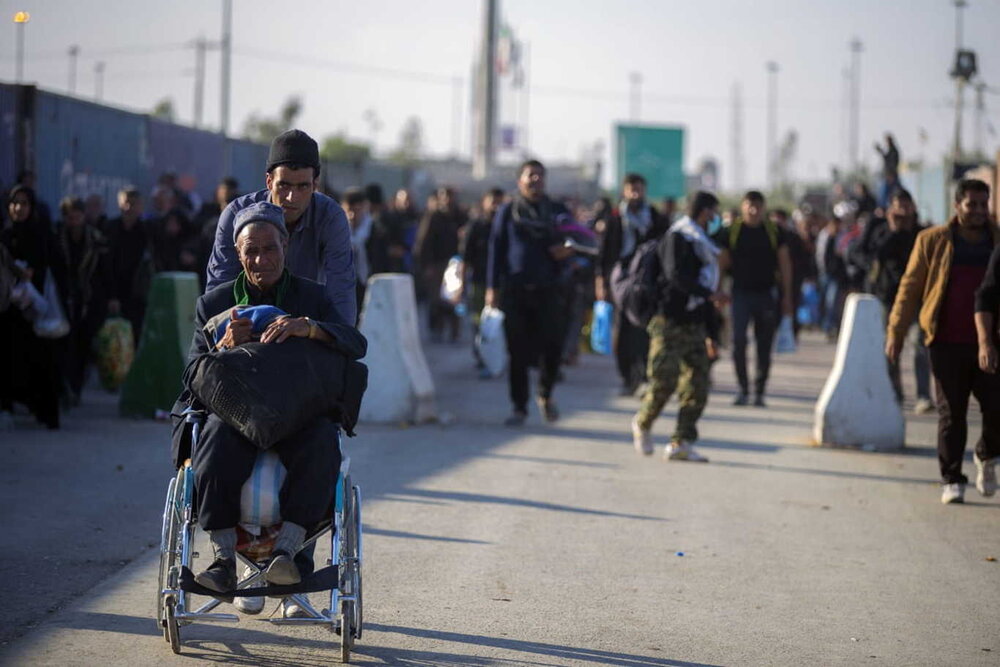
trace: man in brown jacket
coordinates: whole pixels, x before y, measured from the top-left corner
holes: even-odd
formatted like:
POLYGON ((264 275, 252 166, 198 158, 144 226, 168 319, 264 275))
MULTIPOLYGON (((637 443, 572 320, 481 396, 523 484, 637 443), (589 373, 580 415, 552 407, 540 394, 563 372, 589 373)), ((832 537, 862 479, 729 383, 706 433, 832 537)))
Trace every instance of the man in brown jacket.
POLYGON ((939 417, 937 450, 943 484, 942 503, 963 503, 967 479, 961 470, 967 436, 967 413, 970 393, 976 397, 983 413, 983 430, 975 448, 979 476, 977 487, 983 495, 992 495, 984 480, 1000 450, 1000 376, 980 369, 978 339, 975 320, 976 292, 984 278, 993 247, 1000 244, 1000 233, 989 217, 989 187, 980 180, 963 180, 958 184, 955 195, 955 215, 947 225, 931 228, 919 234, 897 294, 889 319, 885 353, 891 362, 897 362, 909 326, 917 315, 930 351, 931 370, 936 382, 936 395, 939 417))

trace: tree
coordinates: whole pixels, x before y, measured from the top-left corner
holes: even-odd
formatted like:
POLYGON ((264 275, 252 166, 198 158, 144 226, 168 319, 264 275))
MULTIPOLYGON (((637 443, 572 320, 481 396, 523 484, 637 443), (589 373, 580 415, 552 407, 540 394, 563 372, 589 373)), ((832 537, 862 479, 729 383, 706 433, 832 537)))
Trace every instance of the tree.
POLYGON ((151 116, 168 122, 174 122, 176 115, 173 100, 170 98, 163 98, 155 104, 150 113, 151 116))
POLYGON ((323 160, 333 162, 358 164, 368 160, 371 155, 371 146, 365 143, 353 142, 346 137, 343 132, 327 136, 321 141, 320 155, 323 160))
POLYGON ((400 142, 398 147, 391 153, 389 158, 391 162, 408 167, 418 162, 423 152, 423 129, 420 117, 412 116, 407 119, 400 134, 400 142))
POLYGON ((250 114, 244 124, 243 137, 253 142, 268 144, 278 135, 292 128, 302 111, 302 99, 293 95, 287 99, 281 109, 277 118, 260 117, 256 112, 250 114))

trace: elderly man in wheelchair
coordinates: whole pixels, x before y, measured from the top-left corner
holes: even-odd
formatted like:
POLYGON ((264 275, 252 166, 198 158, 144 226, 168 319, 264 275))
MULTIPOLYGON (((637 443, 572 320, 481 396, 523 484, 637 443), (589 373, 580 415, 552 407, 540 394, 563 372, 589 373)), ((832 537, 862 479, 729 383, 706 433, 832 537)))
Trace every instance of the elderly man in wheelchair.
MULTIPOLYGON (((194 499, 198 524, 208 533, 213 552, 212 563, 194 577, 197 584, 229 602, 237 585, 236 552, 241 511, 241 490, 253 471, 258 455, 266 448, 276 453, 287 472, 279 494, 281 525, 262 575, 269 586, 298 585, 303 575, 295 560, 309 531, 330 516, 341 458, 338 423, 330 413, 314 416, 290 434, 265 447, 217 411, 209 411, 193 449, 184 419, 174 424, 174 460, 179 466, 189 455, 194 472, 194 499)), ((235 280, 213 289, 197 300, 196 329, 185 376, 185 390, 174 413, 193 407, 211 409, 209 397, 199 394, 195 375, 206 368, 202 361, 235 350, 249 351, 255 345, 295 345, 290 340, 298 338, 314 341, 303 348, 321 355, 324 347, 336 350, 353 361, 365 355, 366 341, 351 323, 341 322, 323 285, 288 273, 284 264, 288 236, 281 207, 262 201, 239 212, 234 224, 234 240, 243 270, 235 280)), ((245 398, 238 387, 230 392, 237 403, 245 398)), ((261 412, 259 406, 239 406, 247 413, 261 412)), ((284 377, 282 382, 298 382, 296 378, 284 377)))

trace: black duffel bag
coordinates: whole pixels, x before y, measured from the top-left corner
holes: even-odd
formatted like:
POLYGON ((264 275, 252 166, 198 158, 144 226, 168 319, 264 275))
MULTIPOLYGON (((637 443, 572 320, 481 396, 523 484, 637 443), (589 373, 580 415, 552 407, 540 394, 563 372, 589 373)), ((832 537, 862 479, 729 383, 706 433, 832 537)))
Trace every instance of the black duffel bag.
POLYGON ((332 346, 302 338, 291 338, 282 343, 249 343, 227 350, 203 354, 192 361, 185 371, 184 380, 186 386, 208 409, 260 448, 267 449, 305 427, 318 417, 326 416, 340 423, 348 435, 353 435, 368 377, 368 368, 332 346))

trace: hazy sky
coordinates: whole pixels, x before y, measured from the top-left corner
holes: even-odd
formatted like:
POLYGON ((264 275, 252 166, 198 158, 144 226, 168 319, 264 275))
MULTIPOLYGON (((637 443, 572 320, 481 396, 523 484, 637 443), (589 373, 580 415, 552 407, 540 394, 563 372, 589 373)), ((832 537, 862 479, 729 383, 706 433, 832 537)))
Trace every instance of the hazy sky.
MULTIPOLYGON (((794 127, 801 139, 792 175, 802 178, 822 177, 847 159, 843 72, 849 61, 848 43, 855 35, 862 40, 860 154, 872 167, 879 163, 871 143, 892 129, 906 159, 921 154, 935 161, 952 145, 955 88, 948 76, 955 46, 955 9, 949 0, 500 0, 502 16, 530 47, 529 139, 531 151, 544 160, 574 160, 600 140, 610 149, 613 123, 629 116, 629 71, 643 75, 641 122, 686 126, 688 168, 709 154, 721 160, 723 184, 731 185, 732 87, 742 84, 746 185, 763 184, 765 172, 767 60, 779 63, 779 135, 794 127), (920 128, 926 129, 927 143, 919 143, 920 128)), ((462 154, 469 154, 469 76, 479 39, 481 4, 478 0, 399 0, 270 2, 235 0, 231 128, 238 133, 249 113, 275 114, 289 94, 301 95, 305 105, 299 126, 318 138, 338 130, 360 139, 376 138, 379 151, 392 149, 408 116, 422 119, 428 152, 442 156, 452 151, 457 136, 462 154), (462 79, 460 127, 455 131, 455 78, 462 79), (383 127, 375 134, 365 117, 373 109, 383 127)), ((77 93, 87 98, 94 95, 94 62, 106 61, 104 101, 143 111, 165 96, 174 99, 182 123, 193 119, 194 50, 184 44, 200 35, 218 40, 222 1, 64 0, 0 0, 8 38, 0 41, 0 80, 14 78, 12 13, 20 9, 32 13, 26 32, 26 79, 58 93, 68 90, 68 46, 80 45, 77 93)), ((1000 89, 1000 0, 970 0, 965 15, 964 45, 977 51, 984 81, 1000 89)), ((205 116, 209 126, 219 127, 219 53, 208 53, 205 116)), ((986 94, 988 120, 1000 131, 1000 95, 986 94)), ((975 137, 972 110, 965 117, 964 144, 971 148, 975 137)), ((1000 136, 985 132, 990 153, 1000 144, 1000 136)), ((966 108, 973 107, 973 94, 966 92, 966 108)))

